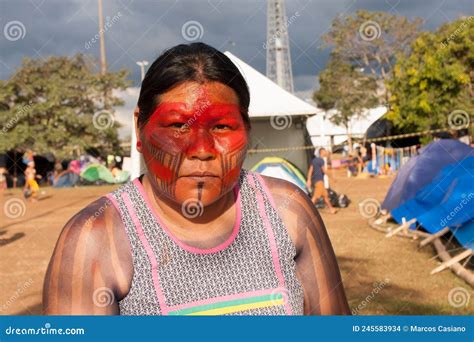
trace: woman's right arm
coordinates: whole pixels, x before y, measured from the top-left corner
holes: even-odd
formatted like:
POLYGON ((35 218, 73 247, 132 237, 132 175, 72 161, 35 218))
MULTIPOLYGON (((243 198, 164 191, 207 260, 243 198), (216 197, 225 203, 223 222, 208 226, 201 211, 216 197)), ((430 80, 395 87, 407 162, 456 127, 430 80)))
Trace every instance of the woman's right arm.
POLYGON ((128 291, 127 285, 131 277, 127 265, 131 265, 131 257, 119 246, 124 246, 124 232, 120 233, 117 227, 123 229, 121 219, 108 198, 101 198, 83 209, 70 220, 62 230, 49 264, 44 283, 43 298, 43 314, 58 315, 110 315, 119 313, 117 298, 123 297, 128 291))

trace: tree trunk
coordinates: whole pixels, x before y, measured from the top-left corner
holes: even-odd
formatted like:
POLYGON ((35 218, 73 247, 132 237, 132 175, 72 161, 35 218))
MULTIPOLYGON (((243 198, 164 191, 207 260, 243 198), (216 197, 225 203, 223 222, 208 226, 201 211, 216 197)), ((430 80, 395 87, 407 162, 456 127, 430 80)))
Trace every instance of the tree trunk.
POLYGON ((349 130, 346 126, 346 130, 348 139, 348 146, 349 154, 351 154, 352 156, 353 152, 352 135, 349 131, 349 130))

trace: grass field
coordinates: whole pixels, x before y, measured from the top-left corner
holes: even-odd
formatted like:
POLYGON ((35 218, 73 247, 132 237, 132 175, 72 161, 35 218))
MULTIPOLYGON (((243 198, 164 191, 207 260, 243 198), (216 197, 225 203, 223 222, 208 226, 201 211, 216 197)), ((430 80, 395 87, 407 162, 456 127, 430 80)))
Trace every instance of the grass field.
MULTIPOLYGON (((323 210, 321 212, 336 253, 350 306, 355 314, 364 315, 399 315, 403 314, 424 315, 442 314, 453 315, 474 315, 474 306, 469 298, 473 289, 448 270, 432 276, 428 273, 439 264, 431 245, 419 250, 416 241, 397 237, 387 238, 381 233, 369 227, 366 219, 359 214, 358 203, 368 198, 382 201, 391 183, 391 179, 368 179, 346 178, 341 172, 334 175, 335 182, 332 187, 337 191, 347 194, 352 202, 348 208, 340 210, 336 215, 331 215, 323 210), (466 303, 460 307, 450 304, 449 294, 464 287, 463 293, 468 294, 466 303)), ((43 200, 33 203, 23 201, 19 190, 9 190, 0 195, 0 204, 4 209, 8 202, 10 210, 17 207, 19 216, 15 218, 9 217, 1 210, 0 237, 0 314, 14 314, 18 315, 41 314, 42 288, 44 275, 53 249, 62 226, 79 210, 98 197, 112 190, 113 186, 66 189, 44 188, 43 200)))

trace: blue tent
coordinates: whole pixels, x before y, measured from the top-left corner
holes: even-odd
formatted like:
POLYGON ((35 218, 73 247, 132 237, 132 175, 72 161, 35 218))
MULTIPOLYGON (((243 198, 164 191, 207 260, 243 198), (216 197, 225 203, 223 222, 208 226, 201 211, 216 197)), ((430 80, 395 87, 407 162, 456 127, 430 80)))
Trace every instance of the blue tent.
POLYGON ((468 157, 474 157, 474 149, 467 145, 452 139, 443 139, 431 143, 420 150, 418 155, 411 158, 399 171, 382 205, 382 208, 391 211, 398 207, 408 200, 414 198, 418 191, 430 183, 441 170, 448 165, 457 163, 462 160, 468 157))
POLYGON ((441 140, 430 144, 420 151, 419 155, 412 158, 401 168, 388 193, 382 205, 383 208, 389 210, 392 216, 398 223, 402 223, 403 219, 409 220, 415 218, 429 233, 435 233, 446 227, 450 227, 459 242, 468 248, 474 242, 474 227, 472 223, 474 219, 474 149, 456 140, 441 140))

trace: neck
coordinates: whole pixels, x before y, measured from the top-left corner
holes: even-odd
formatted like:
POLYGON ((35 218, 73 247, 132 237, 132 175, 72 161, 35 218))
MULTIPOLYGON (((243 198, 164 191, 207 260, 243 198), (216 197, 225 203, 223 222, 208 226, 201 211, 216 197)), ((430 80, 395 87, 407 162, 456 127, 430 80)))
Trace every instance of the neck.
POLYGON ((143 186, 150 199, 155 203, 160 215, 164 216, 167 220, 167 221, 176 223, 179 227, 185 227, 190 224, 196 225, 200 225, 204 228, 208 227, 209 223, 213 222, 222 217, 224 213, 232 207, 235 202, 233 189, 229 191, 213 203, 202 208, 202 214, 194 218, 190 218, 183 215, 182 205, 174 201, 167 196, 153 185, 146 174, 143 178, 143 186))

